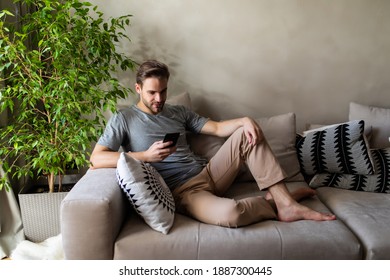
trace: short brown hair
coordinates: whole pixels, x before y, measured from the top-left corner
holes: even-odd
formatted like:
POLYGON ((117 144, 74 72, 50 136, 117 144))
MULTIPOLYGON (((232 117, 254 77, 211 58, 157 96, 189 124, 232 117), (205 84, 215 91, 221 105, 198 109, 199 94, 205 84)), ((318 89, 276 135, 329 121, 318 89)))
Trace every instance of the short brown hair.
POLYGON ((141 87, 146 78, 155 77, 159 79, 166 79, 168 80, 170 75, 168 67, 165 64, 155 60, 148 60, 141 64, 138 70, 136 77, 136 81, 141 87))

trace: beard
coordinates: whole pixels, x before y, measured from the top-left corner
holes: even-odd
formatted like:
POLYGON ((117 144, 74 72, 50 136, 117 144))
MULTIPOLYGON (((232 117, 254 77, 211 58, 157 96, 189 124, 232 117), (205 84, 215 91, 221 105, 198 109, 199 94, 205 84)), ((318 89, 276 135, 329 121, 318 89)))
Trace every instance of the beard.
POLYGON ((165 102, 149 102, 151 103, 144 101, 146 100, 142 100, 142 101, 147 108, 152 112, 155 114, 160 113, 163 109, 165 102))

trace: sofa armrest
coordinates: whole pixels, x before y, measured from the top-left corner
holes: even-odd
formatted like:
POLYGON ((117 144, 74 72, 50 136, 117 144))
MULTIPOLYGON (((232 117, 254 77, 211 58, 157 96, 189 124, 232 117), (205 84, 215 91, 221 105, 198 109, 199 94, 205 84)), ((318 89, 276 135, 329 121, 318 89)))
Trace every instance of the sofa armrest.
POLYGON ((90 169, 71 190, 62 202, 61 207, 61 229, 65 259, 113 259, 115 241, 125 217, 126 204, 116 178, 116 168, 105 168, 94 170, 90 169))

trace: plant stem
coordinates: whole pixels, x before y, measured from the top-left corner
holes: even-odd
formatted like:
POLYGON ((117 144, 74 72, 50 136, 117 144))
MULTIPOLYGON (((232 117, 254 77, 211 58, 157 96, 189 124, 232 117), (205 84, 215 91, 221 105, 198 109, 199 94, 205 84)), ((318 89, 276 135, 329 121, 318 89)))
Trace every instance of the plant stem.
POLYGON ((49 190, 50 193, 54 192, 54 183, 55 175, 52 171, 48 176, 49 190))

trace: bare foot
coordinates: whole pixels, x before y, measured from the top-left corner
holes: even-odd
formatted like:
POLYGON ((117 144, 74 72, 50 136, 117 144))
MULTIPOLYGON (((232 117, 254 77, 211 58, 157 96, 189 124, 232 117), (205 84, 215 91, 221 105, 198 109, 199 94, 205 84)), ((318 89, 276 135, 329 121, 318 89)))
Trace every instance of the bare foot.
POLYGON ((335 220, 336 216, 332 214, 322 213, 318 212, 307 207, 297 202, 297 201, 307 197, 315 195, 315 191, 309 188, 301 188, 291 193, 288 190, 285 184, 283 182, 275 184, 268 188, 269 192, 265 197, 270 204, 275 210, 277 213, 279 221, 290 222, 301 220, 305 220, 326 221, 335 220))
POLYGON ((323 221, 334 220, 336 219, 335 215, 331 214, 317 212, 301 204, 297 203, 303 199, 316 195, 316 191, 310 188, 300 188, 290 193, 294 200, 291 205, 279 207, 280 208, 276 209, 273 199, 273 197, 269 191, 265 196, 265 198, 277 212, 278 220, 286 222, 290 222, 300 220, 310 220, 323 221))
MULTIPOLYGON (((316 195, 316 191, 314 189, 308 188, 300 188, 290 193, 293 199, 298 202, 302 200, 303 199, 316 195)), ((265 199, 268 200, 272 200, 273 198, 270 192, 267 192, 265 196, 265 199)))
POLYGON ((326 221, 335 220, 336 216, 332 214, 325 213, 321 213, 313 210, 307 207, 296 202, 293 202, 290 206, 281 208, 278 208, 278 213, 277 213, 279 221, 290 222, 291 222, 299 220, 305 220, 326 221))

